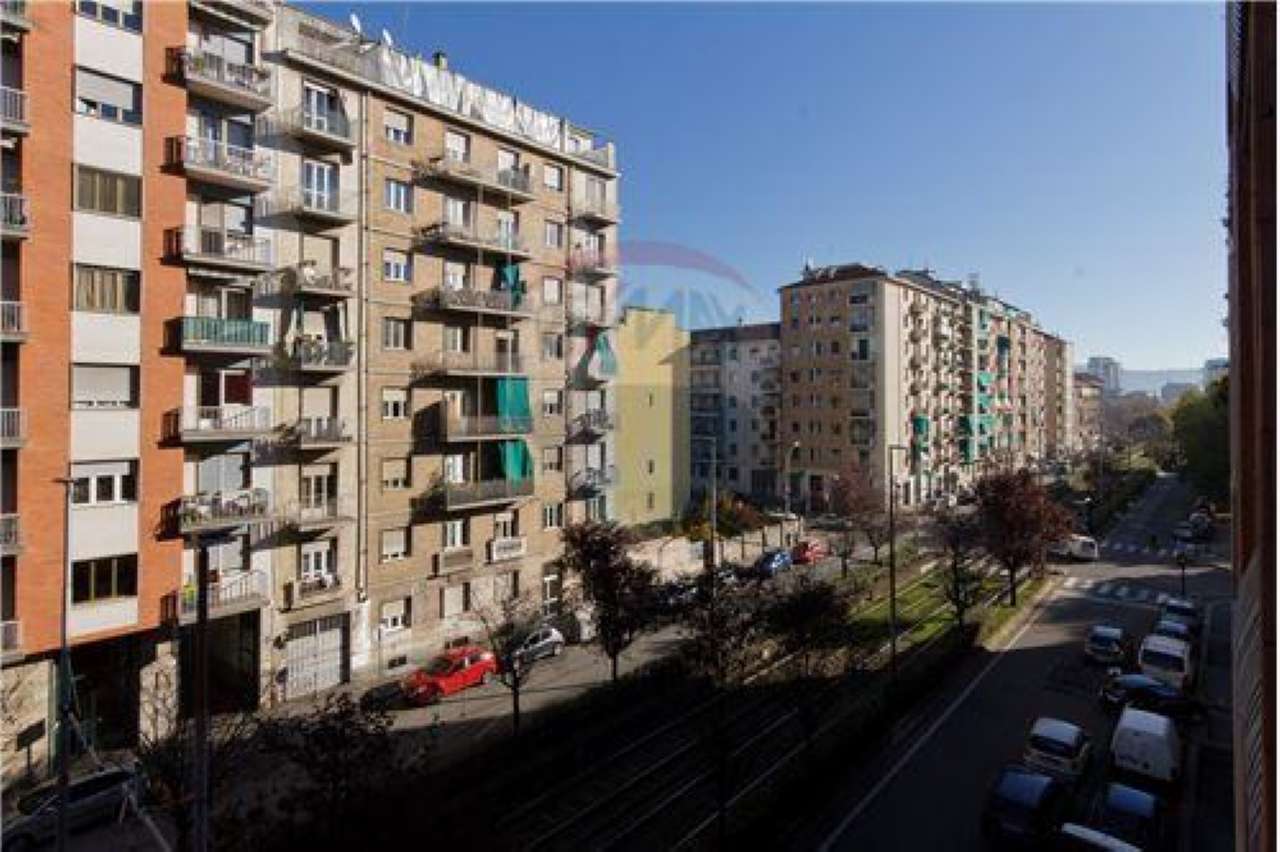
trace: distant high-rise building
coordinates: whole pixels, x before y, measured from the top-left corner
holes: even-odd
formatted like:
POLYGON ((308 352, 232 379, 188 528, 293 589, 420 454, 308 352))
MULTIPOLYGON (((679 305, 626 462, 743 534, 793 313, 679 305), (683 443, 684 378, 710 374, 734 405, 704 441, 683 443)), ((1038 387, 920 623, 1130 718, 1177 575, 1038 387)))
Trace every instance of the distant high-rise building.
POLYGON ((1206 387, 1221 378, 1227 376, 1229 372, 1230 362, 1228 358, 1214 358, 1205 361, 1202 370, 1202 384, 1206 387))
POLYGON ((1121 386, 1121 376, 1122 368, 1120 362, 1113 358, 1105 356, 1093 356, 1088 359, 1087 366, 1088 372, 1103 380, 1103 394, 1112 395, 1119 393, 1121 386))

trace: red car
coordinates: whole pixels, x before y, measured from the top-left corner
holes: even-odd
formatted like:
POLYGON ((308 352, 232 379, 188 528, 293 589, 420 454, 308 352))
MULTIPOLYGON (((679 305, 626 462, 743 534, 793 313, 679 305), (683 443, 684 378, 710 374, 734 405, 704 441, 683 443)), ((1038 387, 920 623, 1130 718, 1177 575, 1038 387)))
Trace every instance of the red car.
POLYGON ((827 555, 826 547, 818 540, 804 540, 794 545, 792 552, 792 562, 799 565, 816 563, 827 555))
POLYGON ((492 652, 476 647, 463 647, 450 650, 438 656, 426 666, 418 669, 404 678, 401 684, 402 691, 407 701, 419 705, 434 703, 444 697, 476 685, 488 683, 498 671, 498 661, 492 652))

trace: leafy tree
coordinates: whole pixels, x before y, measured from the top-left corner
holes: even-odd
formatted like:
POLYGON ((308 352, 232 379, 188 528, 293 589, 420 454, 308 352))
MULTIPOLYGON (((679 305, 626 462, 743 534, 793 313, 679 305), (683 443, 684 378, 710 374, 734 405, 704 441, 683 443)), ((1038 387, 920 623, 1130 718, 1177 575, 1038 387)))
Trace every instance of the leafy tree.
POLYGON ((521 658, 518 652, 528 638, 542 626, 544 620, 539 605, 528 596, 523 594, 511 596, 476 610, 472 615, 482 624, 489 646, 500 662, 498 680, 510 692, 512 700, 512 734, 519 736, 521 721, 521 697, 524 686, 533 670, 533 664, 521 658))
POLYGON ((651 622, 655 572, 652 566, 632 560, 627 551, 632 542, 631 534, 617 523, 589 521, 566 527, 563 533, 565 551, 559 562, 562 569, 581 578, 584 598, 590 603, 597 641, 611 663, 611 679, 617 681, 619 656, 651 622))
POLYGON ((1010 606, 1016 605, 1017 569, 1030 564, 1042 565, 1045 549, 1054 541, 1064 538, 1072 529, 1067 511, 1051 500, 1046 490, 1036 482, 1035 477, 1026 471, 995 473, 982 478, 977 484, 978 512, 982 529, 982 541, 986 552, 1000 564, 1008 576, 1010 606))
MULTIPOLYGON (((853 531, 862 533, 873 551, 873 561, 880 565, 880 550, 888 543, 889 531, 886 490, 872 471, 854 464, 846 468, 834 481, 831 496, 833 512, 846 522, 853 531)), ((847 557, 842 557, 842 576, 847 576, 847 557)))
POLYGON ((1195 390, 1189 392, 1179 399, 1173 410, 1173 437, 1185 462, 1185 472, 1195 485, 1216 500, 1227 500, 1230 493, 1230 420, 1228 379, 1224 377, 1211 385, 1205 393, 1195 390))
POLYGON ((765 620, 771 634, 779 639, 785 652, 800 657, 803 677, 810 676, 810 659, 813 652, 837 647, 842 643, 845 633, 848 603, 832 584, 812 579, 809 575, 800 575, 782 594, 769 602, 765 611, 765 620))
POLYGON ((932 518, 933 531, 944 558, 943 569, 944 596, 953 609, 956 623, 962 637, 967 612, 977 604, 981 583, 981 574, 976 570, 982 553, 983 529, 980 514, 944 506, 935 511, 932 518))
MULTIPOLYGON (((737 536, 760 528, 766 524, 766 517, 754 506, 729 490, 722 490, 718 492, 716 506, 716 519, 717 535, 723 538, 737 536)), ((707 540, 710 536, 710 495, 705 495, 690 502, 681 521, 682 528, 691 540, 707 540)))
POLYGON ((758 658, 754 647, 763 634, 764 599, 755 583, 731 588, 722 582, 708 569, 699 576, 697 592, 693 604, 685 610, 683 620, 688 636, 686 645, 688 661, 696 671, 709 677, 717 687, 724 688, 740 682, 758 658))

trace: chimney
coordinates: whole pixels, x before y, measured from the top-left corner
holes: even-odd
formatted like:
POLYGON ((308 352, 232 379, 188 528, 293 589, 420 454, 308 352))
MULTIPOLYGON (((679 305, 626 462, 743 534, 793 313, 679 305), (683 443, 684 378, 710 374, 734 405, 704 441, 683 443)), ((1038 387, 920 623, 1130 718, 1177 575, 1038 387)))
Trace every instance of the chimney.
POLYGON ((442 70, 448 70, 448 59, 447 54, 443 51, 438 50, 433 53, 432 58, 433 64, 438 68, 442 70))

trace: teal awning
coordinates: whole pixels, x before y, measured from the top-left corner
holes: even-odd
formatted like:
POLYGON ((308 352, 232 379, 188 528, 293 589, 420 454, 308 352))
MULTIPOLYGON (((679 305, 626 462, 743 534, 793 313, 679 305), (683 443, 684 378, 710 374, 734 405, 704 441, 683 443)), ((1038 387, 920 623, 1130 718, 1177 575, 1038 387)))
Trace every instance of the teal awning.
POLYGON ((503 377, 496 380, 497 415, 501 418, 530 418, 532 413, 529 400, 528 379, 524 377, 503 377))
POLYGON ((512 304, 516 307, 520 306, 526 287, 525 283, 520 277, 519 263, 506 263, 499 267, 499 290, 512 292, 512 304))
POLYGON ((596 357, 599 359, 599 367, 602 372, 607 375, 615 375, 617 371, 617 359, 605 335, 602 334, 596 337, 594 349, 596 357))
POLYGON ((929 432, 929 420, 927 416, 921 415, 912 416, 912 422, 914 434, 918 436, 927 436, 929 432))
POLYGON ((509 482, 520 482, 531 478, 533 474, 532 457, 524 440, 508 440, 500 442, 499 447, 500 461, 504 477, 509 482))

